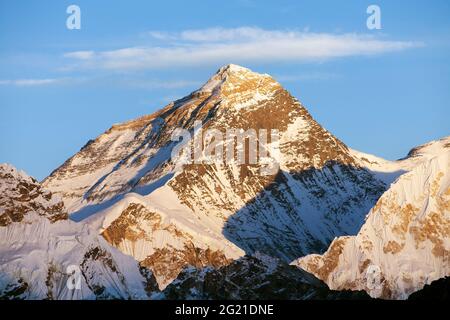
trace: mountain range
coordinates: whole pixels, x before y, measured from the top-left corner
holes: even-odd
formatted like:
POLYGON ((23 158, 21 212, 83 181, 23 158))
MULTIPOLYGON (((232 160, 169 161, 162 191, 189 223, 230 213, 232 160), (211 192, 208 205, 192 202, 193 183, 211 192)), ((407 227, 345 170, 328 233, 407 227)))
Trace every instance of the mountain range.
MULTIPOLYGON (((450 274, 450 137, 416 147, 402 160, 390 161, 351 149, 317 122, 302 104, 269 75, 256 73, 236 65, 227 65, 218 70, 201 88, 150 115, 113 126, 103 134, 87 143, 82 149, 40 183, 9 165, 0 165, 0 296, 8 298, 41 299, 241 299, 267 298, 294 299, 330 299, 368 297, 391 299, 404 299, 427 284, 450 274), (186 150, 194 149, 198 137, 203 138, 203 132, 216 132, 225 135, 225 143, 235 143, 234 138, 225 134, 230 127, 246 132, 278 132, 277 149, 273 137, 269 145, 271 160, 277 164, 277 171, 261 174, 267 163, 238 162, 233 153, 232 162, 216 157, 211 161, 192 161, 180 166, 173 154, 180 144, 172 138, 179 128, 191 134, 186 150), (66 283, 78 278, 81 289, 70 289, 66 283), (202 131, 196 130, 196 123, 202 123, 202 131)), ((244 148, 245 161, 251 157, 251 148, 244 148)), ((243 137, 244 147, 249 145, 249 137, 243 137)))

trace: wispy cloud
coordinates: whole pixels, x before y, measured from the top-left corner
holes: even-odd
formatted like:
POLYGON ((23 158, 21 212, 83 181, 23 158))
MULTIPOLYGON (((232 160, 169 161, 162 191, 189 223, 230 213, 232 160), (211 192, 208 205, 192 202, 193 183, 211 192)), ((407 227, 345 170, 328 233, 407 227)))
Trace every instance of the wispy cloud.
POLYGON ((110 69, 114 70, 151 69, 166 67, 176 67, 225 64, 231 62, 244 64, 250 62, 268 62, 295 61, 299 62, 322 61, 336 58, 373 55, 399 51, 422 46, 422 42, 390 40, 370 35, 350 33, 346 34, 322 33, 313 33, 308 31, 288 30, 269 30, 252 27, 242 27, 240 28, 213 28, 194 30, 186 30, 179 32, 152 31, 147 34, 158 44, 152 46, 128 47, 107 51, 79 51, 66 53, 65 57, 73 59, 85 67, 110 69))
POLYGON ((159 40, 177 40, 197 42, 224 42, 235 41, 239 42, 257 40, 290 39, 297 37, 300 33, 299 31, 293 31, 267 30, 259 28, 251 27, 227 28, 220 28, 213 28, 190 30, 186 30, 179 32, 174 32, 152 31, 148 32, 149 36, 159 40))
POLYGON ((78 59, 83 60, 87 60, 93 58, 95 53, 93 52, 95 51, 76 51, 74 52, 67 53, 63 56, 70 58, 78 59))
POLYGON ((63 78, 59 79, 25 79, 5 80, 0 80, 0 85, 7 85, 23 87, 28 86, 40 86, 53 84, 62 82, 67 80, 67 78, 61 79, 63 78))

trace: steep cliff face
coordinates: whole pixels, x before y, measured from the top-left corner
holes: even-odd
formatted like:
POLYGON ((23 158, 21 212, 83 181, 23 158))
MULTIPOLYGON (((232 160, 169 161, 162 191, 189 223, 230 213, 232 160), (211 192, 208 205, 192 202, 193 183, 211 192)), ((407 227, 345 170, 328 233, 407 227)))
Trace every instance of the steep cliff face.
POLYGON ((412 293, 435 280, 450 275, 450 154, 448 137, 432 144, 417 148, 415 152, 410 154, 410 161, 416 162, 417 166, 409 172, 401 176, 378 201, 370 212, 364 225, 356 236, 341 237, 334 240, 326 253, 322 255, 310 255, 293 262, 326 282, 333 289, 365 290, 373 297, 379 297, 389 299, 405 299, 412 293), (421 149, 423 157, 419 163, 417 154, 421 149), (432 157, 427 151, 433 146, 432 157))
POLYGON ((109 245, 98 233, 87 226, 68 221, 63 203, 56 198, 32 178, 8 165, 0 165, 0 185, 3 191, 1 208, 7 224, 0 225, 0 297, 4 299, 140 299, 147 298, 146 287, 156 288, 156 282, 150 271, 144 279, 137 262, 109 245))
POLYGON ((335 236, 356 233, 362 224, 364 217, 387 186, 360 164, 360 160, 339 140, 317 123, 303 106, 269 75, 259 74, 235 65, 229 65, 222 68, 198 90, 151 115, 113 127, 104 134, 91 142, 44 181, 44 185, 64 198, 74 220, 84 220, 97 228, 110 243, 152 269, 163 287, 176 277, 181 268, 191 263, 193 254, 197 265, 222 265, 247 253, 262 252, 289 262, 302 255, 324 250, 335 236), (172 159, 171 154, 177 144, 171 140, 171 135, 178 128, 187 129, 192 135, 187 144, 193 147, 200 136, 205 150, 207 131, 222 134, 224 146, 230 144, 238 149, 235 137, 226 136, 227 129, 236 129, 246 133, 256 132, 256 141, 261 143, 264 139, 260 132, 268 135, 266 145, 269 157, 257 157, 258 162, 252 162, 248 136, 244 136, 244 162, 240 163, 235 149, 230 162, 225 156, 208 158, 202 154, 199 161, 179 166, 178 159, 172 159), (157 260, 169 261, 174 269, 161 267, 157 260), (277 169, 265 174, 261 172, 271 164, 277 169), (194 130, 196 121, 202 121, 202 131, 194 130), (272 132, 278 133, 277 139, 270 136, 272 132))

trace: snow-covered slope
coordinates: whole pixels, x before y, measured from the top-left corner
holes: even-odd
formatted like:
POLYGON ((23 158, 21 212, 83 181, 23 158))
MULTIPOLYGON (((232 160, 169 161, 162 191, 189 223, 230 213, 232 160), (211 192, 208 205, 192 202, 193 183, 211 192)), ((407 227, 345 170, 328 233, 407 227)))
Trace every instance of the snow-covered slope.
POLYGON ((139 262, 141 266, 152 270, 161 289, 165 288, 178 274, 186 266, 206 267, 204 266, 219 267, 225 265, 244 254, 242 250, 225 238, 220 232, 214 234, 206 223, 199 224, 195 216, 189 214, 189 209, 184 207, 180 204, 176 205, 176 196, 161 193, 162 189, 149 196, 144 196, 134 193, 128 193, 123 199, 112 206, 90 217, 84 222, 96 230, 110 243, 126 254, 132 256, 139 262))
POLYGON ((389 161, 376 156, 351 149, 350 150, 352 154, 358 161, 358 164, 366 168, 389 186, 393 182, 404 173, 409 171, 421 164, 441 154, 447 150, 450 152, 450 136, 433 141, 429 142, 423 145, 418 146, 411 149, 407 156, 396 161, 389 161))
POLYGON ((157 260, 178 261, 173 268, 180 271, 183 264, 187 264, 193 248, 202 252, 214 252, 214 259, 201 259, 205 265, 214 264, 258 251, 279 258, 287 262, 306 254, 325 250, 334 237, 347 234, 356 234, 363 222, 365 216, 385 189, 387 185, 360 164, 360 160, 339 140, 317 123, 303 106, 272 78, 235 65, 229 65, 220 69, 203 87, 186 97, 174 102, 152 115, 114 126, 104 134, 89 143, 43 182, 53 192, 62 196, 74 220, 86 219, 97 226, 109 242, 142 263, 146 261, 155 272, 160 284, 167 284, 178 271, 154 266, 157 260), (280 168, 269 175, 261 174, 262 163, 256 164, 219 161, 194 163, 178 167, 170 156, 175 144, 170 138, 173 131, 179 127, 193 132, 195 121, 203 121, 203 131, 211 129, 224 133, 229 129, 279 130, 279 152, 272 151, 271 155, 280 168), (107 222, 98 224, 99 219, 107 222))
POLYGON ((310 255, 293 262, 298 266, 314 274, 328 284, 331 289, 340 290, 344 289, 365 290, 373 297, 393 299, 404 299, 410 294, 437 279, 450 275, 450 154, 448 138, 414 149, 418 152, 409 153, 412 159, 402 161, 414 161, 418 166, 401 176, 377 202, 357 236, 348 236, 335 239, 324 255, 310 255), (420 162, 418 155, 422 156, 420 162))
POLYGON ((0 226, 0 298, 5 299, 141 299, 147 298, 147 292, 156 289, 156 282, 148 270, 141 269, 135 260, 109 245, 97 232, 86 225, 66 220, 64 206, 32 178, 8 165, 0 165, 0 185, 2 189, 2 211, 9 219, 7 225, 0 226), (4 203, 8 205, 5 212, 4 203))

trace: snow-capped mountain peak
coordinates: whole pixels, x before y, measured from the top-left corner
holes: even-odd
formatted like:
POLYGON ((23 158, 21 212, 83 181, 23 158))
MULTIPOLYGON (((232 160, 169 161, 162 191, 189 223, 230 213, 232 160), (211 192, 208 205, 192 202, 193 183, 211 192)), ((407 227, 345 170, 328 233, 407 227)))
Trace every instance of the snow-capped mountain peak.
MULTIPOLYGON (((111 222, 110 227, 104 226, 100 231, 116 246, 153 270, 161 286, 167 285, 182 268, 192 260, 193 252, 202 252, 197 263, 207 265, 225 263, 246 253, 252 254, 258 251, 281 259, 287 262, 304 254, 324 250, 335 236, 356 233, 363 222, 365 216, 387 186, 360 164, 358 160, 342 142, 316 122, 303 105, 269 75, 259 74, 243 67, 229 65, 221 68, 202 88, 150 115, 115 126, 99 137, 93 140, 46 179, 44 185, 63 197, 73 219, 79 221, 91 216, 111 222), (204 132, 211 130, 224 134, 229 129, 237 129, 246 132, 278 132, 279 150, 271 158, 279 164, 279 169, 268 175, 260 175, 262 163, 214 162, 201 162, 188 164, 179 169, 171 157, 174 144, 170 137, 175 128, 191 130, 197 120, 202 122, 204 132), (177 261, 172 270, 158 267, 155 261, 177 261)), ((247 149, 244 153, 248 157, 251 151, 247 149)))
MULTIPOLYGON (((234 95, 239 94, 241 99, 245 99, 245 96, 258 96, 259 99, 263 99, 263 95, 267 95, 274 90, 281 87, 273 78, 266 74, 261 74, 254 72, 249 69, 234 64, 230 64, 220 68, 200 89, 194 92, 194 94, 211 94, 220 96, 223 100, 224 98, 233 99, 234 95)), ((234 97, 235 100, 238 97, 234 97)))

